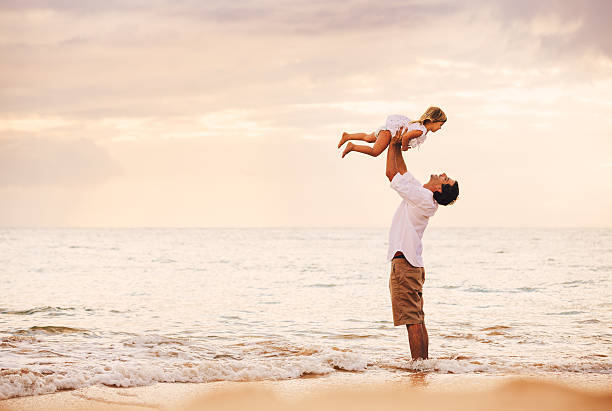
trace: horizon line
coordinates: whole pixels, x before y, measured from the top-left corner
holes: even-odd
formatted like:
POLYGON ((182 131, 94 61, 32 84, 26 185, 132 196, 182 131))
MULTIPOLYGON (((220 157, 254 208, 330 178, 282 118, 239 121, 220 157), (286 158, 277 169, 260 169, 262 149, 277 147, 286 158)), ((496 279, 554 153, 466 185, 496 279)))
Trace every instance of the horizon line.
MULTIPOLYGON (((229 230, 234 229, 388 229, 388 226, 0 226, 0 230, 3 229, 225 229, 229 230)), ((427 228, 440 229, 612 229, 612 226, 431 226, 427 228)))

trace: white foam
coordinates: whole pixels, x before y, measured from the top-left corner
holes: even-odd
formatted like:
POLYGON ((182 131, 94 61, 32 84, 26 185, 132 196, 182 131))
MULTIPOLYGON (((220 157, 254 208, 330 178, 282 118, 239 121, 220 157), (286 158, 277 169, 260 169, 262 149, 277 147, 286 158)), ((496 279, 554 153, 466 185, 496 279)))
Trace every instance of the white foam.
POLYGON ((435 372, 442 373, 459 374, 479 372, 491 372, 493 368, 487 365, 474 363, 463 360, 451 359, 428 359, 426 360, 417 360, 408 362, 399 368, 421 372, 435 372))
POLYGON ((574 363, 546 364, 543 368, 549 371, 554 372, 564 372, 587 373, 608 374, 612 374, 612 363, 603 362, 595 361, 585 361, 587 362, 574 363))
POLYGON ((265 360, 205 360, 193 363, 175 363, 163 362, 153 365, 141 363, 135 361, 126 363, 116 361, 103 366, 65 366, 51 374, 45 374, 26 369, 3 372, 0 382, 0 399, 22 396, 52 393, 64 389, 74 389, 99 384, 122 387, 149 385, 158 382, 192 382, 277 380, 298 378, 306 374, 329 374, 338 369, 353 371, 365 370, 368 362, 358 354, 331 350, 324 350, 311 355, 265 360))

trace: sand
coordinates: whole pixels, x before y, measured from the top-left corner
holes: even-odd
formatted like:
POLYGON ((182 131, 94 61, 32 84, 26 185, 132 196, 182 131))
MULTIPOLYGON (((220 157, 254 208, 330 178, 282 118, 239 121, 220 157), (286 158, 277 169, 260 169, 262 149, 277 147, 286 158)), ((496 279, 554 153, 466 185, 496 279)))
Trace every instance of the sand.
POLYGON ((330 376, 279 381, 245 382, 219 382, 200 384, 160 384, 144 387, 119 388, 98 386, 38 396, 16 398, 0 401, 0 410, 28 411, 89 410, 175 410, 183 411, 212 410, 323 410, 349 409, 354 410, 386 410, 425 409, 429 411, 446 410, 580 410, 612 410, 612 377, 581 375, 571 378, 493 376, 475 375, 439 375, 412 373, 400 376, 392 380, 369 376, 365 378, 358 373, 338 373, 330 376))

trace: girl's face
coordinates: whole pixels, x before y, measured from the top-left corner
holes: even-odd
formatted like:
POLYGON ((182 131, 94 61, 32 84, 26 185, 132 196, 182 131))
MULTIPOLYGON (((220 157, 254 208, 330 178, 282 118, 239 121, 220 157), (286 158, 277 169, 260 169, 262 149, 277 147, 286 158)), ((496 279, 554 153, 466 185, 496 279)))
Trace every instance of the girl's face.
POLYGON ((432 122, 431 125, 431 131, 434 132, 438 131, 444 124, 444 122, 440 121, 438 122, 432 122))

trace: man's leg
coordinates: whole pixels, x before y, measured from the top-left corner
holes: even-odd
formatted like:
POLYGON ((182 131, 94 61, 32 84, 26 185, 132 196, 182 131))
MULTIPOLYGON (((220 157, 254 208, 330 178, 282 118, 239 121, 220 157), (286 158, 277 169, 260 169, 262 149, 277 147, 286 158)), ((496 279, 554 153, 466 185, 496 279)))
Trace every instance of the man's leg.
POLYGON ((428 337, 428 333, 426 329, 424 322, 422 325, 424 338, 424 359, 427 359, 428 357, 428 344, 429 342, 428 337))
POLYGON ((408 332, 410 349, 411 351, 411 355, 413 360, 420 359, 428 359, 428 336, 427 331, 424 324, 408 324, 406 325, 408 332))

